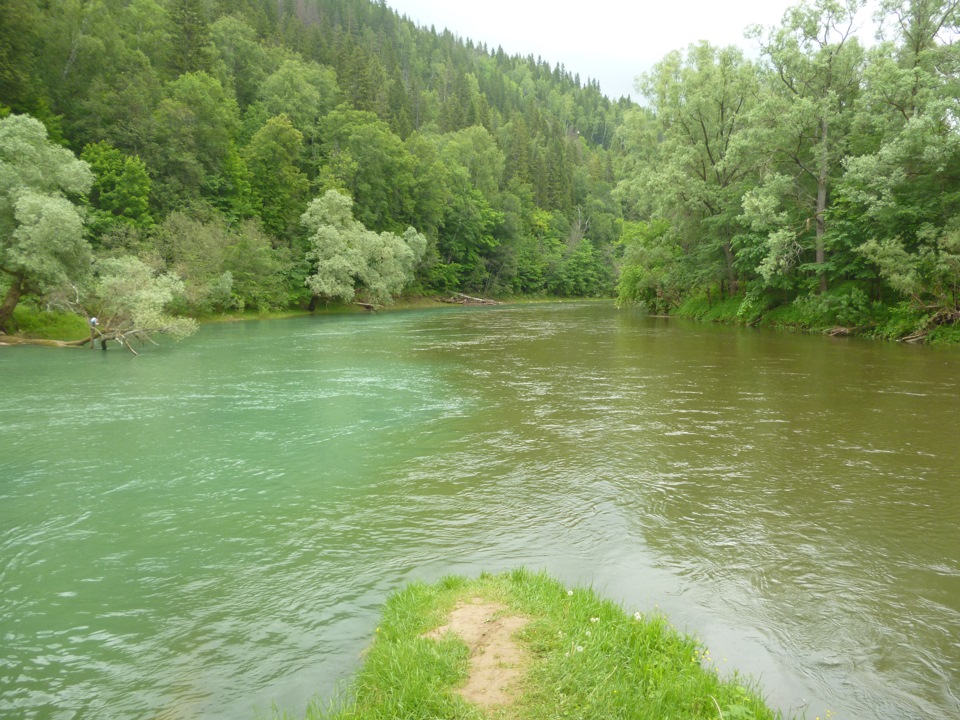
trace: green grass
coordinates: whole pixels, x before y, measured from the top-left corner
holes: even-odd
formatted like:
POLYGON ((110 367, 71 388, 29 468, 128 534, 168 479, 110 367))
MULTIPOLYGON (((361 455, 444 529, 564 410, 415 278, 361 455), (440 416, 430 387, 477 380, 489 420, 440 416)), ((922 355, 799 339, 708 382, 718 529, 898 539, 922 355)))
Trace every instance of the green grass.
POLYGON ((542 720, 549 718, 713 719, 736 720, 782 717, 767 706, 754 687, 733 672, 721 672, 709 652, 695 638, 677 631, 659 614, 632 614, 586 587, 568 588, 544 574, 518 570, 503 575, 483 575, 474 580, 450 576, 433 585, 411 584, 390 597, 364 662, 348 691, 330 707, 316 702, 306 716, 314 720, 454 718, 465 720, 491 718, 542 720), (503 604, 513 613, 530 618, 530 623, 516 635, 531 659, 514 704, 486 712, 462 699, 454 690, 468 678, 468 647, 451 633, 440 641, 425 639, 422 634, 443 624, 458 601, 476 598, 503 604))
POLYGON ((52 339, 68 341, 81 339, 89 336, 90 331, 86 319, 73 313, 49 311, 37 309, 23 303, 14 310, 13 323, 17 335, 28 338, 52 339))

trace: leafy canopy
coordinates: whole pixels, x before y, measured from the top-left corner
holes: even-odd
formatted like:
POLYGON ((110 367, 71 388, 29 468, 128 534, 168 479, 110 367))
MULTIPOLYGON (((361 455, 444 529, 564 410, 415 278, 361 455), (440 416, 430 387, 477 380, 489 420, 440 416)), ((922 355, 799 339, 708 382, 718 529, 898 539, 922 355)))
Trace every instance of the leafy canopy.
POLYGON ((349 302, 359 295, 376 304, 388 304, 413 278, 414 270, 424 255, 426 248, 426 238, 410 226, 401 236, 388 232, 377 233, 369 230, 352 217, 353 200, 334 190, 328 190, 324 196, 311 202, 301 221, 312 234, 309 240, 312 249, 307 253, 307 260, 317 262, 317 271, 306 279, 306 284, 315 295, 349 302))

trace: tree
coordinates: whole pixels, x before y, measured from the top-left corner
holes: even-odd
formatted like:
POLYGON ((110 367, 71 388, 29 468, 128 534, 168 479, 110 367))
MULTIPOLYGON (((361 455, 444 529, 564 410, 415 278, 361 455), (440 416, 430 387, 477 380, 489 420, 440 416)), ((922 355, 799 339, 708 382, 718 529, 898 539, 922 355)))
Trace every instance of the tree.
POLYGON ((888 288, 904 299, 919 323, 912 331, 922 336, 930 327, 960 319, 960 231, 960 140, 956 128, 960 47, 951 42, 960 24, 960 3, 955 0, 890 0, 882 5, 892 23, 892 41, 874 49, 861 104, 862 132, 875 143, 871 151, 846 160, 844 177, 838 187, 839 219, 847 231, 854 261, 869 262, 862 274, 881 277, 884 283, 872 282, 875 297, 888 288))
POLYGON ((666 220, 664 227, 678 239, 689 254, 702 254, 703 282, 714 282, 718 276, 725 278, 731 295, 737 293, 739 281, 734 240, 740 229, 741 198, 753 169, 755 154, 735 151, 736 145, 759 91, 759 77, 756 67, 735 47, 719 49, 702 42, 689 47, 685 58, 678 51, 668 54, 639 84, 655 115, 661 140, 657 146, 656 161, 643 164, 621 182, 621 195, 653 217, 666 220))
POLYGON ((94 333, 104 349, 108 340, 115 340, 137 355, 131 344, 132 340, 151 341, 154 334, 167 334, 178 341, 196 332, 198 325, 194 319, 174 316, 166 312, 166 308, 183 290, 183 282, 173 274, 158 274, 140 259, 128 256, 120 258, 109 258, 98 261, 95 269, 97 277, 93 292, 84 307, 83 313, 98 320, 94 333))
POLYGON ((175 75, 179 75, 209 69, 211 62, 210 29, 204 16, 200 0, 170 0, 169 12, 172 50, 171 64, 175 75))
MULTIPOLYGON (((772 84, 761 105, 758 126, 762 126, 769 132, 758 134, 765 146, 774 149, 773 158, 777 169, 769 175, 769 184, 758 193, 774 190, 787 202, 796 202, 798 212, 793 228, 782 227, 772 228, 769 238, 770 251, 763 267, 766 279, 793 266, 802 243, 792 240, 806 235, 811 224, 814 229, 815 270, 820 293, 827 289, 826 245, 828 204, 835 173, 841 166, 854 96, 859 87, 863 52, 854 35, 856 14, 863 6, 865 0, 816 0, 815 5, 802 4, 787 10, 782 27, 771 30, 761 47, 773 67, 772 84)), ((751 32, 757 37, 759 28, 751 32)))
POLYGON ((35 4, 32 0, 0 0, 0 104, 5 103, 9 105, 15 110, 24 111, 29 104, 34 93, 31 81, 34 42, 37 34, 37 14, 35 4))
POLYGON ((142 228, 152 225, 152 218, 149 211, 149 198, 151 183, 144 163, 137 157, 129 157, 105 141, 87 145, 81 154, 81 159, 89 164, 94 174, 94 182, 90 192, 90 202, 94 209, 91 225, 96 233, 108 232, 117 223, 125 223, 142 228))
POLYGON ((322 66, 313 62, 304 62, 296 57, 284 61, 280 68, 266 78, 259 88, 259 98, 270 116, 285 114, 299 131, 312 137, 315 133, 318 120, 336 106, 339 94, 335 71, 331 68, 322 66))
POLYGON ((23 294, 43 292, 65 282, 82 278, 90 272, 90 247, 83 237, 83 217, 76 203, 92 186, 93 176, 87 163, 77 159, 71 152, 50 142, 43 124, 30 116, 12 115, 0 120, 0 272, 7 276, 10 284, 0 309, 0 332, 6 332, 14 310, 23 294))
POLYGON ((401 236, 389 232, 377 233, 369 230, 352 217, 352 199, 336 191, 328 190, 323 197, 314 200, 302 217, 302 222, 312 234, 309 241, 313 247, 307 255, 308 260, 316 262, 316 272, 306 279, 306 285, 318 296, 350 302, 359 296, 374 304, 385 304, 390 302, 412 278, 417 264, 423 257, 426 247, 426 239, 411 226, 401 236))
POLYGON ((622 269, 617 288, 619 303, 637 303, 654 313, 667 313, 678 305, 689 286, 683 250, 671 237, 669 225, 665 220, 661 219, 647 223, 626 221, 622 242, 625 249, 622 269))
POLYGON ((218 177, 224 170, 233 146, 232 139, 239 125, 239 113, 235 100, 226 93, 218 80, 203 72, 187 73, 167 84, 165 91, 166 97, 160 104, 156 112, 157 142, 151 149, 148 165, 160 174, 162 181, 156 184, 161 206, 169 210, 186 201, 195 200, 203 193, 218 197, 218 177))
POLYGON ((413 220, 416 180, 414 176, 415 162, 403 142, 390 130, 389 126, 372 113, 353 110, 341 105, 322 119, 320 126, 323 153, 326 163, 321 176, 327 189, 338 187, 347 191, 356 203, 355 211, 360 221, 367 227, 378 230, 400 230, 413 220))
POLYGON ((899 238, 889 238, 879 241, 872 239, 860 247, 859 251, 876 264, 883 278, 899 293, 906 298, 913 309, 921 313, 921 325, 919 332, 925 334, 928 329, 941 324, 951 324, 960 321, 960 218, 954 217, 948 227, 942 230, 927 224, 919 234, 922 242, 916 250, 908 252, 899 238))
POLYGON ((278 237, 286 234, 292 230, 306 203, 309 181, 297 166, 302 148, 302 134, 291 123, 285 114, 272 118, 253 136, 245 151, 247 166, 251 175, 251 185, 264 228, 278 237))
POLYGON ((283 307, 291 302, 287 280, 293 265, 288 248, 273 248, 270 237, 263 232, 256 221, 249 220, 240 224, 232 236, 231 242, 224 250, 224 269, 231 274, 234 304, 238 309, 251 308, 262 311, 283 307))
POLYGON ((249 24, 234 16, 224 16, 211 25, 211 34, 218 60, 218 65, 223 68, 233 87, 239 107, 243 110, 254 101, 258 90, 267 74, 268 56, 266 48, 257 41, 256 32, 249 24))
POLYGON ((201 221, 195 217, 178 211, 170 214, 155 231, 155 246, 167 269, 183 281, 179 294, 191 310, 204 312, 221 311, 233 306, 232 274, 224 268, 225 251, 231 242, 230 233, 221 219, 216 217, 207 222, 201 221))

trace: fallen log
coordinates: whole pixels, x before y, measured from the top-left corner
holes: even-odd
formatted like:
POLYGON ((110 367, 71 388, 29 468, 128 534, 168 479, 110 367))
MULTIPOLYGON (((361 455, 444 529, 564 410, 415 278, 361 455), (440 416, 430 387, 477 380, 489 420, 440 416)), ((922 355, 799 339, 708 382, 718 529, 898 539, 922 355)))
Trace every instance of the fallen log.
POLYGON ((922 330, 901 338, 897 341, 911 344, 924 342, 928 334, 928 330, 922 330))
POLYGON ((13 345, 33 345, 51 347, 80 347, 90 342, 90 337, 81 340, 65 341, 49 339, 29 338, 0 334, 0 345, 10 346, 13 345))
POLYGON ((91 336, 79 340, 65 341, 52 339, 30 338, 0 334, 0 346, 21 345, 29 345, 60 348, 81 347, 89 343, 94 347, 95 340, 99 340, 102 349, 106 351, 108 342, 112 340, 124 347, 135 356, 139 355, 133 347, 131 342, 134 338, 142 344, 148 342, 157 345, 149 336, 148 332, 143 329, 136 328, 128 331, 112 330, 106 332, 96 331, 97 339, 91 336))
POLYGON ((474 297, 461 293, 456 293, 448 298, 440 298, 441 302, 453 304, 474 305, 498 305, 502 303, 491 299, 474 297))

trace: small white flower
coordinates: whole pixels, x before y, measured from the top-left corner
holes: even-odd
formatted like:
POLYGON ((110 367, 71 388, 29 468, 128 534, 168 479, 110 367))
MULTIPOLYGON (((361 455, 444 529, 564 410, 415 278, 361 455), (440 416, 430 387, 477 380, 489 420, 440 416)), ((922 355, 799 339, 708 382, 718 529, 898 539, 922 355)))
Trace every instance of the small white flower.
POLYGON ((572 596, 573 594, 573 590, 568 590, 567 593, 568 596, 572 596))
POLYGON ((638 621, 642 620, 642 615, 639 611, 634 613, 634 618, 637 622, 638 621))
POLYGON ((587 637, 591 636, 591 631, 587 630, 585 633, 585 634, 587 637))
POLYGON ((591 624, 592 623, 596 623, 599 621, 599 617, 594 617, 590 619, 591 624))
POLYGON ((576 646, 576 652, 583 652, 584 649, 583 646, 576 646))

